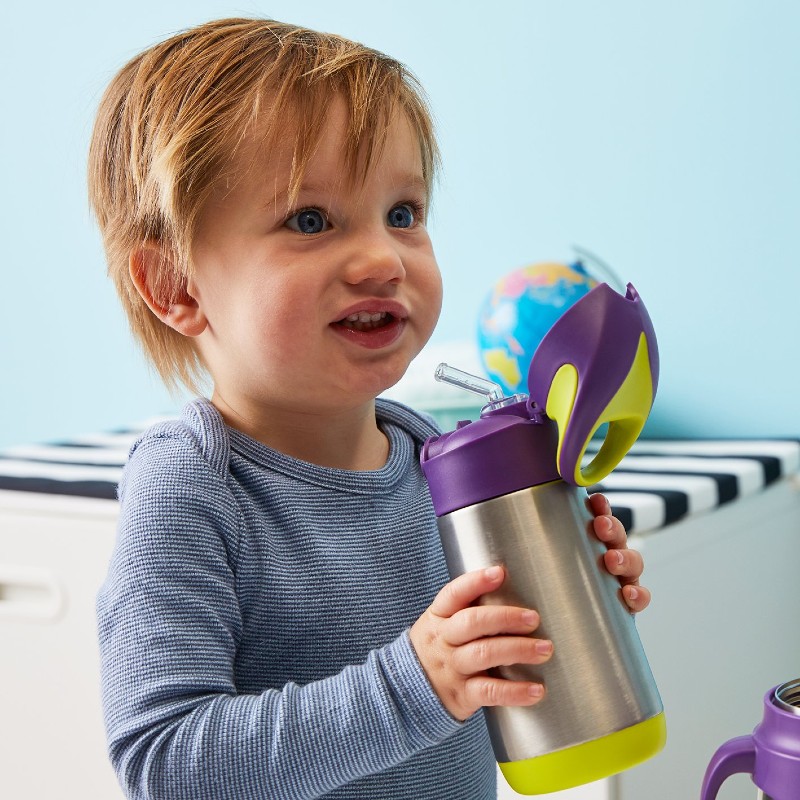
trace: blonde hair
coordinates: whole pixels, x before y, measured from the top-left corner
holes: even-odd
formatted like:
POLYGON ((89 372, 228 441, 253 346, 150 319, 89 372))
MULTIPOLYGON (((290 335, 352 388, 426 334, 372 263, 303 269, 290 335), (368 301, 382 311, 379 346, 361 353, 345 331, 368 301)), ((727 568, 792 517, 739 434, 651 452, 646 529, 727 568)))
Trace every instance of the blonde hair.
POLYGON ((365 176, 380 151, 393 112, 402 110, 418 137, 425 181, 430 194, 438 162, 438 151, 425 95, 413 75, 398 61, 344 38, 270 20, 236 18, 210 22, 178 34, 146 50, 123 67, 110 84, 101 100, 90 146, 88 170, 90 202, 101 229, 109 270, 136 338, 168 387, 175 389, 182 383, 195 392, 204 368, 192 341, 162 322, 145 303, 129 275, 130 253, 147 243, 157 243, 163 255, 155 274, 146 275, 153 296, 166 308, 180 296, 191 273, 191 249, 198 215, 240 140, 253 128, 257 118, 267 149, 288 132, 294 134, 290 200, 299 189, 308 161, 319 141, 326 116, 335 97, 343 97, 349 116, 345 162, 355 178, 360 168, 365 176))

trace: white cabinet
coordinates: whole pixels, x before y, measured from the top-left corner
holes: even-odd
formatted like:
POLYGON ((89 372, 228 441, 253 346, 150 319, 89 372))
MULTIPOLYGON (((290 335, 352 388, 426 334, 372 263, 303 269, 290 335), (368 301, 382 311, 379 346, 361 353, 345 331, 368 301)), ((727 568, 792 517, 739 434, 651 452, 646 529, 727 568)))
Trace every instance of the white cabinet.
POLYGON ((123 797, 105 753, 105 741, 101 713, 94 604, 96 592, 104 576, 114 538, 117 507, 115 502, 0 491, 0 721, 0 796, 13 800, 116 800, 123 797))

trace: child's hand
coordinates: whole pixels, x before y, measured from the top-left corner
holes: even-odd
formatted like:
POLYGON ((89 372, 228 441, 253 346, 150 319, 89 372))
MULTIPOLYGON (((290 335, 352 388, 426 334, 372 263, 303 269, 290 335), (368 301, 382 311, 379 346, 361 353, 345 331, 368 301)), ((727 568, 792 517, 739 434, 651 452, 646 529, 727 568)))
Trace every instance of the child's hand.
POLYGON ((552 652, 552 642, 529 637, 539 624, 539 616, 535 610, 505 606, 472 606, 479 597, 499 588, 506 576, 502 567, 491 567, 464 574, 445 585, 428 608, 411 628, 410 635, 412 644, 433 687, 446 709, 457 719, 465 720, 483 706, 529 706, 539 701, 545 692, 541 684, 524 681, 514 681, 488 675, 487 670, 497 666, 517 664, 540 664, 548 660, 552 652))
POLYGON ((604 556, 605 568, 613 575, 618 577, 622 586, 622 594, 625 601, 632 611, 637 612, 644 610, 649 604, 651 597, 649 590, 639 584, 639 579, 643 571, 643 560, 640 552, 627 548, 627 535, 620 521, 611 515, 611 509, 607 499, 601 494, 594 494, 589 497, 587 504, 589 509, 595 516, 593 523, 593 530, 598 539, 607 545, 608 551, 604 556))

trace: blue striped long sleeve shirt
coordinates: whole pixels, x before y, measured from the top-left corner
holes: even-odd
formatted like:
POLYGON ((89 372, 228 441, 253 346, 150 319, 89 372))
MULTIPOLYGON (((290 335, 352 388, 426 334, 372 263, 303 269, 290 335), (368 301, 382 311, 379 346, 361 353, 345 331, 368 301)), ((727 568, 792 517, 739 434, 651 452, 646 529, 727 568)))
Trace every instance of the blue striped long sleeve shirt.
POLYGON ((494 762, 481 712, 463 724, 449 716, 433 691, 411 646, 407 631, 448 578, 418 454, 423 439, 437 431, 426 419, 396 403, 377 400, 378 421, 390 442, 390 458, 380 471, 360 472, 323 468, 287 457, 226 426, 210 402, 198 399, 185 408, 180 419, 152 426, 134 445, 120 486, 120 521, 116 545, 98 603, 103 703, 111 759, 128 797, 140 800, 302 800, 306 798, 488 800, 496 796, 494 762))

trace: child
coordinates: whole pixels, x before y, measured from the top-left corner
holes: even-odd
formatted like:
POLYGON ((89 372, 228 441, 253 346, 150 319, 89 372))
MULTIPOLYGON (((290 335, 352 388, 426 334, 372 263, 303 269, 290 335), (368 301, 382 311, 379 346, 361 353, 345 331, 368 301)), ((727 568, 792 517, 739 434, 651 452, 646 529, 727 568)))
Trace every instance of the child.
MULTIPOLYGON (((98 603, 104 706, 111 759, 130 798, 381 798, 495 798, 495 765, 480 710, 483 705, 532 705, 542 698, 543 686, 491 677, 490 668, 506 663, 543 663, 553 646, 531 635, 538 625, 536 610, 472 605, 504 580, 502 567, 448 581, 427 488, 417 461, 420 444, 437 430, 427 418, 376 396, 398 381, 428 339, 439 315, 442 283, 424 224, 438 155, 429 115, 413 77, 395 60, 346 40, 270 21, 235 19, 204 24, 149 49, 120 70, 101 103, 90 152, 90 191, 114 280, 136 336, 165 381, 195 388, 202 373, 213 381, 212 399, 190 402, 179 420, 154 426, 135 443, 120 488, 121 512, 117 545, 98 603)), ((649 593, 637 584, 643 565, 601 495, 590 500, 596 534, 610 546, 606 560, 633 611, 646 607, 649 593)))

